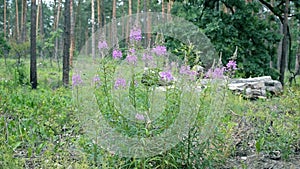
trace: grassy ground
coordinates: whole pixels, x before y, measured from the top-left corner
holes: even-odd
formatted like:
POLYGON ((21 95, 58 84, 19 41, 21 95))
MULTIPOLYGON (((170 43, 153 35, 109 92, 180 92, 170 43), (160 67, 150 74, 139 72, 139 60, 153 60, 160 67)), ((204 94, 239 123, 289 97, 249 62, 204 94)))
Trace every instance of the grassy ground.
MULTIPOLYGON (((172 149, 153 157, 145 158, 123 158, 102 149, 84 134, 81 120, 77 116, 79 109, 77 109, 72 98, 72 90, 60 87, 61 73, 55 64, 51 65, 48 61, 38 60, 38 73, 39 85, 38 90, 31 90, 28 84, 29 74, 29 63, 26 59, 21 65, 17 66, 14 60, 8 60, 6 65, 0 59, 0 168, 132 168, 277 168, 300 168, 299 160, 300 146, 300 86, 285 87, 284 93, 279 97, 253 101, 246 100, 227 91, 226 102, 221 100, 225 105, 220 121, 214 129, 212 136, 203 142, 197 134, 203 126, 203 117, 197 117, 196 127, 190 130, 192 134, 177 145, 172 149)), ((208 112, 211 108, 213 97, 205 92, 200 101, 202 105, 200 112, 208 112)))

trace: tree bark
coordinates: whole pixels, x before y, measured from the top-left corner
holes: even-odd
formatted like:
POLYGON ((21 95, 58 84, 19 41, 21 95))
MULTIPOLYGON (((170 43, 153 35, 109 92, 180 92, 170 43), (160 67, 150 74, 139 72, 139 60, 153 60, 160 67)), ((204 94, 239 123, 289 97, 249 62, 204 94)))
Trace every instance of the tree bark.
MULTIPOLYGON (((150 13, 148 13, 147 16, 147 38, 148 42, 147 43, 149 47, 151 44, 151 17, 150 13)), ((150 9, 151 9, 150 6, 150 2, 151 1, 147 0, 147 8, 150 9)), ((146 11, 149 12, 150 12, 151 11, 146 11)))
POLYGON ((164 4, 164 0, 161 0, 162 10, 162 18, 164 18, 165 7, 164 4))
MULTIPOLYGON (((173 5, 173 0, 169 0, 168 4, 167 13, 169 16, 171 14, 171 10, 173 5)), ((172 17, 168 16, 168 20, 171 20, 171 18, 172 17)))
POLYGON ((135 25, 138 26, 139 24, 139 20, 140 6, 140 0, 138 0, 137 3, 137 8, 136 21, 135 25))
POLYGON ((115 23, 116 17, 116 0, 113 0, 112 7, 112 29, 110 31, 110 36, 112 40, 112 45, 115 45, 116 42, 115 35, 116 21, 115 23))
POLYGON ((65 20, 64 18, 65 25, 64 30, 64 42, 63 59, 63 78, 62 80, 65 87, 67 87, 69 84, 69 71, 70 65, 69 67, 70 49, 70 0, 65 0, 65 5, 64 16, 65 20))
POLYGON ((95 30, 95 26, 94 21, 95 21, 94 8, 94 0, 91 0, 91 12, 92 12, 91 16, 92 30, 92 57, 94 61, 95 59, 95 38, 94 34, 95 30))
POLYGON ((36 0, 32 0, 31 3, 31 24, 30 41, 30 56, 31 54, 30 61, 30 82, 32 86, 32 89, 36 89, 37 87, 37 75, 36 58, 36 23, 36 0))
POLYGON ((287 47, 288 43, 288 29, 287 31, 288 23, 288 18, 289 4, 289 0, 286 0, 285 2, 284 17, 283 28, 283 32, 284 38, 283 36, 282 50, 280 62, 280 77, 279 79, 283 86, 284 86, 284 78, 286 66, 287 47))
MULTIPOLYGON (((145 31, 147 31, 147 19, 148 21, 147 15, 144 15, 145 19, 143 22, 143 26, 145 31)), ((147 9, 147 0, 144 0, 143 3, 143 7, 144 5, 143 11, 144 13, 148 12, 147 9)), ((148 41, 147 36, 146 36, 144 40, 144 45, 147 46, 148 41)))
POLYGON ((19 23, 19 19, 18 4, 18 0, 15 1, 16 5, 16 38, 18 42, 20 38, 19 23))
POLYGON ((3 26, 4 38, 6 38, 6 7, 7 9, 6 4, 6 0, 4 0, 4 22, 3 26))
POLYGON ((26 41, 26 22, 27 6, 27 0, 22 0, 22 11, 21 26, 21 41, 24 42, 26 41))
MULTIPOLYGON (((39 12, 36 14, 40 16, 38 17, 39 19, 37 26, 38 27, 39 27, 40 34, 41 35, 39 36, 42 44, 44 41, 44 30, 43 15, 43 1, 41 0, 39 0, 39 12)), ((43 51, 44 50, 39 50, 40 54, 40 57, 44 58, 43 51)), ((37 34, 38 36, 38 33, 37 34)))
POLYGON ((43 1, 41 0, 39 0, 39 7, 40 5, 39 9, 40 8, 39 12, 39 16, 40 22, 39 21, 40 35, 43 40, 44 32, 44 25, 43 21, 44 23, 43 16, 43 1))
POLYGON ((127 22, 126 31, 126 43, 130 42, 129 41, 129 38, 130 28, 129 28, 131 24, 132 20, 131 22, 132 8, 132 0, 129 0, 128 3, 128 12, 129 18, 127 22))
POLYGON ((70 48, 70 65, 72 68, 73 63, 73 59, 75 47, 74 29, 75 27, 74 15, 73 4, 73 0, 70 0, 70 15, 71 19, 70 23, 71 21, 70 40, 71 41, 70 48))
MULTIPOLYGON (((60 16, 61 4, 61 0, 59 0, 57 8, 57 11, 55 16, 54 27, 56 28, 54 28, 56 32, 58 29, 60 16)), ((59 45, 58 41, 58 37, 56 37, 55 40, 55 47, 54 51, 55 49, 54 55, 56 60, 58 61, 58 43, 59 45)))
POLYGON ((36 19, 36 35, 38 35, 38 32, 39 28, 38 30, 39 26, 39 18, 40 14, 39 16, 40 11, 39 13, 40 9, 40 1, 38 0, 37 10, 36 19))
POLYGON ((101 0, 97 0, 97 8, 98 16, 97 14, 98 18, 97 16, 98 22, 98 29, 101 28, 102 24, 101 23, 101 16, 102 18, 101 13, 101 0))

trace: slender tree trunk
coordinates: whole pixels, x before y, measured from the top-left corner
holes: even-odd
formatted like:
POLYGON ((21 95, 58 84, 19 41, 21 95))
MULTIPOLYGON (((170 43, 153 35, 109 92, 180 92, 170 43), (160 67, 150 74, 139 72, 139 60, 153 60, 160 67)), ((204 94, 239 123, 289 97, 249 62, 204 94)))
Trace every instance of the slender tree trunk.
POLYGON ((18 4, 18 0, 15 1, 16 5, 16 38, 18 42, 20 38, 19 23, 19 19, 18 4))
MULTIPOLYGON (((172 7, 173 3, 173 0, 169 0, 167 10, 167 14, 169 14, 170 16, 172 7)), ((171 18, 169 15, 168 20, 171 20, 171 18)))
MULTIPOLYGON (((150 13, 148 13, 147 16, 147 37, 148 43, 147 41, 149 47, 151 44, 151 17, 150 13)), ((147 8, 150 9, 150 2, 151 1, 147 0, 147 8)), ((146 11, 148 12, 150 11, 146 11)))
MULTIPOLYGON (((8 39, 11 39, 12 32, 11 28, 10 30, 12 23, 13 25, 13 22, 10 18, 11 12, 10 14, 10 10, 7 10, 6 13, 7 24, 6 28, 7 34, 6 32, 8 39)), ((11 8, 11 4, 10 3, 6 3, 6 8, 9 9, 11 8)))
MULTIPOLYGON (((145 19, 143 22, 143 26, 145 31, 147 31, 147 19, 148 21, 147 15, 144 15, 145 19)), ((147 7, 147 0, 144 0, 143 3, 144 8, 143 9, 144 13, 148 12, 147 7)), ((144 45, 147 46, 148 41, 147 36, 146 36, 144 40, 144 45)))
POLYGON ((75 27, 74 15, 73 8, 73 0, 70 0, 70 15, 71 19, 70 23, 71 21, 70 40, 71 41, 70 48, 70 66, 72 67, 74 53, 75 47, 74 29, 75 27))
POLYGON ((282 51, 280 63, 280 77, 279 79, 283 86, 284 86, 284 78, 286 66, 286 59, 287 53, 288 37, 288 33, 287 29, 288 25, 288 16, 289 4, 289 0, 286 0, 285 2, 284 19, 283 28, 283 32, 284 38, 283 36, 282 51))
POLYGON ((39 0, 39 4, 40 8, 39 6, 40 11, 39 9, 39 15, 38 13, 40 21, 39 24, 41 38, 43 39, 44 35, 44 25, 43 21, 44 23, 43 16, 43 1, 41 0, 39 0))
MULTIPOLYGON (((43 44, 44 38, 44 30, 43 15, 43 1, 41 0, 39 0, 39 11, 38 16, 39 14, 39 20, 40 20, 38 25, 36 26, 39 26, 40 36, 41 43, 43 44)), ((43 50, 38 51, 40 52, 40 56, 44 59, 44 57, 43 50)))
POLYGON ((161 0, 162 10, 162 18, 164 18, 165 7, 164 4, 164 0, 161 0))
MULTIPOLYGON (((281 62, 282 49, 283 43, 283 39, 281 39, 278 45, 277 52, 277 70, 279 70, 280 72, 281 62)), ((280 34, 283 34, 283 25, 280 21, 279 25, 280 23, 280 34)))
POLYGON ((7 9, 6 4, 6 0, 4 0, 4 22, 3 26, 4 38, 6 38, 6 7, 7 9))
POLYGON ((92 29, 92 57, 94 61, 95 59, 95 38, 94 34, 95 30, 95 23, 94 25, 95 21, 94 8, 94 0, 91 0, 91 8, 92 16, 91 14, 92 29))
MULTIPOLYGON (((81 7, 81 1, 78 1, 77 8, 76 7, 75 23, 75 34, 79 34, 80 35, 82 34, 82 30, 85 30, 83 29, 82 28, 82 23, 80 17, 81 19, 80 15, 81 7)), ((76 36, 74 40, 75 42, 78 46, 82 46, 82 43, 85 39, 84 40, 85 36, 76 36)))
POLYGON ((70 48, 70 13, 70 0, 65 0, 65 5, 64 16, 65 20, 64 18, 65 25, 64 30, 64 42, 63 59, 63 78, 62 80, 65 87, 67 87, 69 84, 69 68, 70 48))
POLYGON ((21 27, 21 41, 24 42, 26 41, 26 30, 27 32, 26 26, 26 22, 27 6, 27 0, 22 0, 22 12, 21 27))
POLYGON ((88 55, 89 55, 89 44, 88 37, 89 39, 88 34, 88 29, 86 29, 85 32, 85 54, 88 55))
POLYGON ((39 18, 40 14, 39 16, 40 12, 40 1, 38 0, 37 10, 36 19, 36 35, 38 35, 38 31, 39 29, 38 30, 39 26, 39 18))
POLYGON ((126 33, 126 43, 130 42, 129 41, 129 38, 130 28, 129 28, 131 24, 132 20, 131 22, 132 8, 132 0, 129 0, 128 3, 128 12, 129 18, 127 22, 126 33))
POLYGON ((138 0, 137 3, 137 8, 136 21, 135 25, 138 26, 139 24, 139 20, 140 6, 140 0, 138 0))
POLYGON ((31 0, 31 26, 30 43, 30 52, 31 56, 30 63, 30 82, 32 86, 32 89, 36 89, 37 87, 37 75, 36 58, 36 23, 36 0, 31 0))
MULTIPOLYGON (((56 17, 55 24, 54 22, 55 26, 55 31, 59 30, 58 29, 60 16, 61 4, 61 0, 59 0, 57 8, 56 17)), ((55 40, 55 50, 54 52, 55 58, 57 61, 59 65, 58 52, 58 46, 59 42, 58 41, 58 37, 56 37, 55 40)))
POLYGON ((111 41, 112 45, 114 45, 116 44, 116 35, 115 37, 116 30, 115 32, 116 26, 116 0, 113 0, 112 9, 112 29, 110 31, 110 35, 112 42, 111 41))
POLYGON ((98 29, 101 28, 102 24, 101 23, 101 18, 102 20, 101 16, 102 18, 101 13, 101 0, 97 0, 97 8, 98 16, 97 14, 98 18, 97 17, 98 21, 98 29))

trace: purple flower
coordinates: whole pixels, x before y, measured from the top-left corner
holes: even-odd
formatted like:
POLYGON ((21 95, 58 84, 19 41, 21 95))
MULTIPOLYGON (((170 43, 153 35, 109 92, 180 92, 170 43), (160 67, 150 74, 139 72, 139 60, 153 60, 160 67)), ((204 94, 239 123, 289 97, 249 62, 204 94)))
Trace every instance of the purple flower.
POLYGON ((136 52, 134 48, 130 48, 128 51, 130 52, 128 53, 134 54, 136 52))
POLYGON ((115 89, 125 88, 126 86, 126 80, 122 78, 117 78, 119 79, 116 79, 114 86, 115 89))
POLYGON ((133 55, 128 55, 126 58, 127 62, 131 64, 136 64, 137 62, 137 56, 133 55))
POLYGON ((114 59, 118 59, 122 58, 122 52, 120 50, 114 49, 112 54, 114 59))
POLYGON ((224 72, 226 68, 224 67, 220 67, 222 68, 209 69, 205 76, 208 78, 216 79, 223 78, 224 76, 224 72))
POLYGON ((194 78, 195 78, 198 73, 195 71, 190 70, 190 66, 188 66, 182 65, 180 69, 180 72, 179 73, 183 75, 188 75, 192 81, 194 78))
POLYGON ((232 60, 230 60, 226 65, 226 69, 229 70, 236 70, 237 68, 237 66, 236 61, 232 60))
POLYGON ((138 27, 134 27, 134 28, 130 30, 130 40, 140 41, 142 38, 141 28, 140 30, 138 27))
POLYGON ((180 69, 180 72, 178 73, 185 75, 189 74, 190 70, 190 66, 188 66, 182 65, 180 69))
POLYGON ((156 46, 156 47, 152 49, 152 52, 156 54, 158 56, 165 55, 167 52, 167 50, 165 46, 156 46))
POLYGON ((98 75, 96 75, 93 80, 95 83, 100 81, 100 79, 98 75))
POLYGON ((145 119, 144 115, 137 113, 135 116, 135 118, 138 120, 142 120, 140 121, 144 120, 145 120, 145 119))
POLYGON ((100 83, 100 79, 98 75, 96 75, 93 79, 94 84, 102 85, 100 83))
POLYGON ((98 49, 100 50, 106 48, 108 48, 108 46, 106 42, 107 41, 99 41, 98 44, 98 49))
POLYGON ((77 86, 81 84, 83 82, 81 78, 80 74, 74 74, 72 77, 72 86, 77 86))
POLYGON ((166 71, 164 72, 160 72, 159 74, 161 79, 165 81, 169 82, 175 79, 173 78, 175 77, 173 77, 171 72, 170 71, 166 71))
POLYGON ((147 62, 148 61, 152 61, 153 59, 152 55, 148 54, 149 53, 144 53, 142 59, 143 61, 147 62))

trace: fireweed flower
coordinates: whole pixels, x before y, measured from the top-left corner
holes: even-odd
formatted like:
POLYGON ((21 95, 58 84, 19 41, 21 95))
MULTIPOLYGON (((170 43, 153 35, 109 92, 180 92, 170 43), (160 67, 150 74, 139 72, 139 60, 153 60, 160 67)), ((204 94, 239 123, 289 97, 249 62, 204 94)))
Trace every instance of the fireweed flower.
POLYGON ((189 74, 190 70, 190 66, 188 66, 182 65, 180 69, 180 72, 178 73, 185 75, 189 74))
POLYGON ((198 73, 195 71, 190 70, 190 66, 188 66, 182 65, 179 72, 180 74, 190 76, 188 77, 192 80, 196 77, 198 73))
POLYGON ((129 54, 126 58, 127 62, 131 64, 136 64, 137 62, 137 56, 133 55, 131 55, 129 54))
POLYGON ((114 49, 112 54, 114 59, 118 59, 122 58, 122 52, 120 50, 114 49))
POLYGON ((171 72, 170 71, 166 71, 164 72, 160 72, 159 74, 161 79, 165 81, 169 82, 173 80, 174 80, 174 78, 171 72))
POLYGON ((161 56, 166 54, 167 52, 167 50, 165 46, 156 46, 156 47, 152 49, 152 52, 156 54, 157 56, 161 56))
POLYGON ((226 69, 229 70, 236 70, 237 68, 237 66, 236 61, 232 60, 230 60, 226 65, 226 69))
POLYGON ((218 68, 218 67, 214 69, 212 69, 212 68, 208 70, 208 71, 205 76, 206 78, 219 79, 224 77, 224 72, 226 68, 224 67, 218 68))
POLYGON ((131 29, 130 34, 130 40, 140 41, 142 38, 141 28, 140 30, 138 27, 133 27, 135 28, 131 29))
POLYGON ((94 84, 97 85, 95 84, 100 85, 101 85, 99 76, 97 74, 93 79, 94 84))
POLYGON ((107 41, 99 41, 98 44, 98 48, 99 50, 103 49, 108 48, 108 46, 106 42, 107 41))
POLYGON ((135 118, 138 120, 142 120, 140 121, 144 120, 145 120, 145 119, 144 115, 137 113, 135 116, 135 118))
POLYGON ((115 89, 125 88, 126 86, 126 80, 122 78, 117 78, 119 79, 116 79, 114 86, 115 89))
POLYGON ((81 78, 80 74, 74 74, 72 77, 72 86, 74 86, 74 87, 79 85, 83 82, 81 78))

